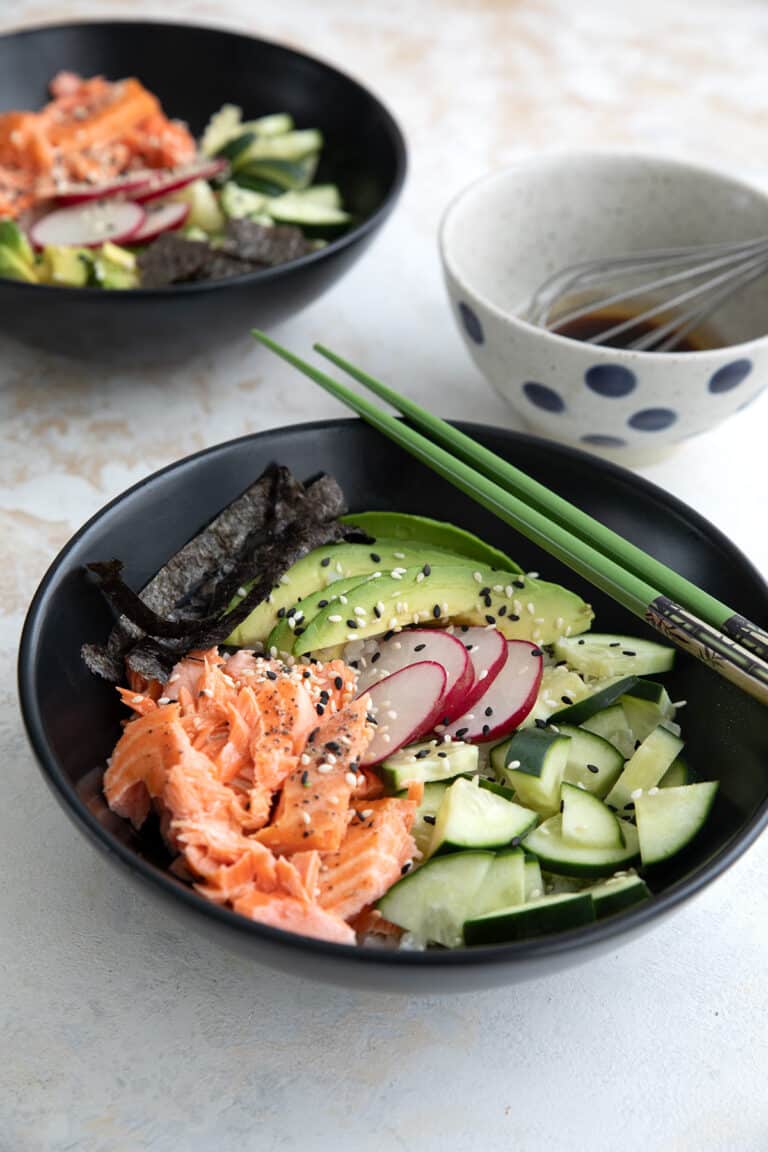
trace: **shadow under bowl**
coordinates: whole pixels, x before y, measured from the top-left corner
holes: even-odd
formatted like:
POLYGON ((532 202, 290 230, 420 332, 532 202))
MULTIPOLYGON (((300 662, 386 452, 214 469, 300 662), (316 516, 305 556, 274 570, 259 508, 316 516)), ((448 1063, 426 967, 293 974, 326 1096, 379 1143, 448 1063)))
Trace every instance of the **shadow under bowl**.
POLYGON ((359 83, 323 62, 283 46, 245 35, 213 28, 148 21, 113 21, 45 26, 0 36, 0 109, 39 107, 46 99, 49 80, 61 69, 113 79, 135 74, 159 98, 167 115, 184 120, 198 137, 211 115, 225 103, 240 105, 246 119, 277 111, 290 112, 298 126, 320 128, 325 142, 316 180, 337 183, 356 224, 322 249, 284 265, 231 278, 146 290, 113 291, 33 285, 0 279, 0 331, 31 347, 86 361, 137 365, 186 359, 231 341, 244 340, 252 326, 269 327, 309 306, 359 258, 397 201, 405 177, 406 155, 402 134, 387 109, 359 83))

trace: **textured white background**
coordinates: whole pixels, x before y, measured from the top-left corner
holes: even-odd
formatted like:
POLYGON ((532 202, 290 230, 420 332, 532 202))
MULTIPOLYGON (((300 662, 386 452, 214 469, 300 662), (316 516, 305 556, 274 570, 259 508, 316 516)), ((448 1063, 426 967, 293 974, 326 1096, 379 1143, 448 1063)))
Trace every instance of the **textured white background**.
MULTIPOLYGON (((0 538, 3 542, 0 575, 0 1152, 290 1152, 294 1149, 389 1152, 583 1152, 764 1152, 768 1147, 768 1018, 767 843, 758 845, 720 881, 657 932, 626 949, 567 975, 493 993, 404 1001, 299 982, 232 958, 180 930, 152 909, 77 836, 46 790, 24 740, 14 693, 15 650, 26 601, 53 554, 82 521, 126 485, 182 454, 243 432, 336 413, 334 402, 247 344, 213 352, 189 371, 106 376, 4 346, 0 350, 0 538)), ((410 179, 396 216, 363 262, 334 291, 278 334, 296 348, 322 336, 446 414, 509 424, 509 413, 472 369, 449 318, 435 256, 435 219, 445 201, 469 179, 529 148, 630 145, 709 160, 768 181, 768 94, 765 83, 768 7, 758 0, 519 2, 284 0, 273 6, 239 0, 142 3, 141 13, 232 25, 308 48, 363 78, 388 101, 406 129, 412 156, 410 179)), ((765 400, 665 462, 642 470, 719 523, 763 568, 768 567, 763 452, 765 400)), ((0 2, 4 26, 78 16, 139 14, 138 5, 126 2, 0 2)))

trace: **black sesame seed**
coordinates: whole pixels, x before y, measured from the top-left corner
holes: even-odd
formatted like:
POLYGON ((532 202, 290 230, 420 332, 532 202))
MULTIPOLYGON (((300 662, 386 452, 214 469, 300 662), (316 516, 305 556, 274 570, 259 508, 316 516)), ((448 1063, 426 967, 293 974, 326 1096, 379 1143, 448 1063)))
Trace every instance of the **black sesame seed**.
POLYGON ((483 597, 483 602, 485 607, 489 609, 492 605, 492 600, 489 594, 483 597))
POLYGON ((585 644, 585 640, 583 639, 578 639, 577 643, 579 644, 577 645, 583 645, 585 644))
POLYGON ((522 840, 521 836, 515 836, 510 842, 510 848, 516 848, 521 844, 522 840))
POLYGON ((479 594, 482 597, 489 597, 491 590, 490 586, 486 586, 481 588, 479 594))
POLYGON ((613 648, 616 647, 620 647, 620 641, 616 641, 614 642, 610 642, 608 646, 613 648))
POLYGON ((465 633, 469 630, 469 626, 465 625, 460 627, 461 633, 465 633))
POLYGON ((531 649, 531 653, 532 657, 541 657, 543 654, 541 649, 536 647, 531 649))
POLYGON ((565 704, 569 706, 573 704, 573 699, 564 693, 561 697, 561 701, 565 704))
POLYGON ((357 629, 359 625, 357 619, 349 619, 345 622, 350 629, 357 629))
POLYGON ((599 767, 593 764, 588 763, 586 766, 589 772, 595 774, 599 774, 599 767))
POLYGON ((304 770, 301 775, 301 783, 303 787, 309 787, 309 774, 307 770, 304 770))
POLYGON ((376 717, 371 713, 367 711, 366 716, 367 722, 376 726, 377 722, 376 717))
POLYGON ((634 801, 630 800, 624 806, 625 810, 632 810, 636 807, 634 801))
POLYGON ((486 736, 490 733, 490 729, 491 730, 489 725, 485 724, 482 728, 482 734, 486 736))
POLYGON ((431 567, 428 563, 423 566, 422 571, 425 577, 429 576, 431 573, 431 567))
POLYGON ((307 629, 300 627, 298 627, 294 629, 294 634, 296 637, 300 637, 306 630, 307 629))
POLYGON ((312 830, 308 829, 304 830, 302 834, 303 838, 308 838, 311 834, 312 836, 312 830))
POLYGON ((639 749, 641 745, 641 740, 637 739, 634 744, 634 748, 635 750, 639 749))
POLYGON ((277 617, 281 619, 285 617, 286 613, 286 611, 285 607, 281 607, 277 612, 277 617))
POLYGON ((443 751, 437 753, 438 758, 442 759, 447 758, 447 753, 443 751))
POLYGON ((636 656, 636 651, 630 650, 622 650, 622 654, 629 657, 632 657, 636 656))
POLYGON ((432 825, 436 825, 436 817, 433 815, 425 815, 423 819, 425 823, 432 825))
POLYGON ((312 672, 308 669, 304 671, 303 670, 302 676, 305 680, 311 678, 312 672))
POLYGON ((274 681, 278 680, 277 673, 271 670, 266 670, 266 676, 269 680, 274 681))
POLYGON ((321 610, 322 609, 328 606, 330 601, 326 599, 322 599, 318 602, 318 606, 321 610))
POLYGON ((381 558, 380 555, 374 552, 371 552, 370 555, 371 560, 376 564, 380 563, 381 558))
POLYGON ((296 607, 294 606, 287 610, 286 614, 286 618, 290 619, 293 618, 296 613, 296 607))
POLYGON ((308 737, 308 742, 314 742, 320 730, 318 727, 311 731, 308 737))
POLYGON ((490 625, 494 625, 496 622, 496 617, 490 614, 486 614, 485 617, 486 622, 490 625))
POLYGON ((383 641, 387 641, 395 635, 394 630, 389 630, 383 634, 383 641))
POLYGON ((318 716, 323 716, 325 711, 325 707, 321 704, 317 704, 315 709, 318 716))
POLYGON ((419 750, 415 755, 415 759, 419 760, 423 759, 429 755, 430 749, 428 748, 419 750))
POLYGON ((466 735, 468 731, 468 727, 462 727, 456 731, 456 738, 461 739, 466 735))
POLYGON ((525 581, 519 578, 512 581, 513 586, 521 589, 525 587, 525 581))
POLYGON ((319 692, 320 700, 323 704, 327 704, 329 700, 329 694, 327 690, 324 689, 319 692))
POLYGON ((544 720, 540 718, 535 718, 535 726, 540 729, 544 729, 548 727, 544 720))
POLYGON ((375 651, 370 658, 370 663, 372 664, 376 663, 379 659, 381 655, 381 651, 375 651))
POLYGON ((510 621, 519 621, 520 617, 518 614, 513 613, 509 613, 508 617, 510 621))
POLYGON ((561 798, 559 809, 561 813, 564 811, 564 802, 561 798))
POLYGON ((344 682, 342 676, 336 676, 334 679, 334 687, 340 691, 343 687, 344 682))
POLYGON ((412 862, 408 861, 401 868, 401 875, 406 875, 410 870, 412 866, 412 862))
POLYGON ((416 645, 414 649, 415 652, 419 652, 425 649, 426 645, 425 643, 421 643, 421 644, 416 645))
POLYGON ((351 667, 358 671, 359 668, 359 661, 355 660, 349 662, 351 667))
POLYGON ((378 606, 374 606, 373 610, 374 614, 377 619, 380 619, 382 614, 380 608, 379 610, 378 606))
POLYGON ((334 741, 330 741, 325 744, 326 749, 335 754, 340 753, 341 749, 340 745, 334 741))
POLYGON ((489 717, 493 715, 493 710, 492 706, 488 706, 485 710, 484 716, 489 717))
POLYGON ((330 557, 326 557, 321 560, 321 565, 322 567, 326 567, 330 565, 330 557))
POLYGON ((507 606, 504 604, 502 604, 497 611, 498 616, 501 617, 505 616, 507 612, 507 606))
POLYGON ((614 812, 618 811, 617 807, 611 804, 606 801, 604 801, 605 804, 607 808, 614 812))
POLYGON ((437 619, 441 617, 441 608, 439 604, 435 604, 432 610, 433 617, 437 619))

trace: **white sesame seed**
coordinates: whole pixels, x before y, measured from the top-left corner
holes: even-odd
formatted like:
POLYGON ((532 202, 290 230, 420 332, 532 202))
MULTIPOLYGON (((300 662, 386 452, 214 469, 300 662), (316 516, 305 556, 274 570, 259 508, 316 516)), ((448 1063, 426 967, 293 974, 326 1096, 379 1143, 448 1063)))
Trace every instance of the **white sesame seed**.
POLYGON ((204 688, 200 690, 200 695, 204 695, 207 697, 212 698, 214 695, 213 691, 209 688, 204 688))
POLYGON ((401 560, 406 558, 406 554, 398 551, 393 554, 396 559, 401 559, 401 560))
POLYGON ((399 651, 402 649, 402 643, 399 641, 395 641, 392 646, 394 650, 399 651))
POLYGON ((360 617, 366 617, 367 611, 363 606, 358 606, 354 608, 354 614, 360 617))
POLYGON ((682 700, 671 703, 673 708, 678 709, 685 707, 687 704, 687 700, 682 700))
POLYGON ((539 579, 539 572, 535 571, 531 571, 526 573, 526 577, 530 579, 539 579))
POLYGON ((287 585, 291 582, 288 576, 284 574, 280 578, 279 582, 283 585, 287 585))
POLYGON ((343 575, 343 568, 341 562, 337 561, 335 565, 335 569, 336 571, 339 575, 343 575))
POLYGON ((648 790, 648 795, 655 795, 659 793, 659 789, 656 785, 648 790))
POLYGON ((638 788, 633 790, 630 794, 630 799, 635 800, 641 797, 643 793, 643 788, 638 788))
POLYGON ((237 590, 237 595, 244 598, 247 594, 247 590, 244 586, 240 586, 237 590))
MULTIPOLYGON (((531 899, 537 899, 542 898, 544 894, 542 888, 537 887, 531 890, 531 899)), ((547 828, 547 832, 549 831, 547 828)))
POLYGON ((560 616, 556 620, 556 629, 561 630, 564 625, 564 619, 560 616))
POLYGON ((504 590, 504 586, 500 584, 494 584, 492 590, 495 592, 501 594, 504 590))
POLYGON ((377 602, 376 607, 379 613, 382 614, 385 610, 385 606, 384 604, 381 600, 377 602))
POLYGON ((362 819, 368 819, 374 815, 374 809, 369 808, 362 811, 360 815, 362 819))
POLYGON ((397 710, 389 710, 386 714, 387 718, 393 720, 397 719, 398 715, 397 710))
POLYGON ((131 700, 131 704, 140 704, 143 702, 144 698, 142 695, 135 695, 131 700))
POLYGON ((311 763, 311 757, 304 752, 300 757, 300 763, 303 765, 307 765, 311 763))
POLYGON ((388 744, 391 742, 390 737, 387 733, 381 734, 380 732, 381 738, 383 743, 388 744))
POLYGON ((477 679, 481 681, 488 677, 488 671, 489 670, 485 669, 480 672, 477 679))
POLYGON ((398 624, 398 620, 396 616, 390 618, 388 626, 390 630, 395 628, 398 624))
POLYGON ((288 627, 292 630, 296 629, 297 623, 295 617, 290 617, 287 621, 288 627))
POLYGON ((301 817, 304 823, 308 825, 311 823, 311 818, 309 812, 305 810, 302 810, 301 817))
POLYGON ((346 605, 348 602, 348 598, 341 594, 337 597, 340 604, 346 605))
POLYGON ((535 607, 533 602, 528 602, 526 606, 527 611, 531 616, 535 615, 535 607))
POLYGON ((395 579, 399 580, 403 579, 401 573, 395 570, 392 570, 390 574, 391 577, 395 579))
POLYGON ((416 582, 418 583, 422 582, 425 578, 425 577, 424 573, 420 571, 417 575, 416 578, 416 582))
POLYGON ((514 593, 514 586, 509 584, 505 586, 504 592, 507 598, 513 597, 514 593))
POLYGON ((473 571, 473 577, 475 581, 481 584, 483 583, 483 578, 481 572, 477 571, 473 571))
POLYGON ((355 774, 351 772, 347 772, 345 775, 345 782, 351 787, 355 787, 357 784, 357 778, 355 774))
POLYGON ((582 790, 586 790, 586 787, 584 783, 580 781, 577 782, 577 787, 578 787, 582 790))
POLYGON ((272 645, 269 650, 269 654, 272 659, 276 659, 278 655, 278 650, 276 646, 272 645))
POLYGON ((512 760, 505 766, 510 769, 514 769, 519 768, 521 764, 521 760, 512 760))
POLYGON ((159 706, 167 705, 166 704, 170 703, 170 698, 166 696, 162 696, 156 701, 159 706))
POLYGON ((169 678, 167 683, 172 684, 176 682, 180 679, 180 673, 173 673, 169 678))
POLYGON ((328 617, 329 622, 334 623, 338 623, 342 621, 342 616, 337 614, 333 614, 328 617))

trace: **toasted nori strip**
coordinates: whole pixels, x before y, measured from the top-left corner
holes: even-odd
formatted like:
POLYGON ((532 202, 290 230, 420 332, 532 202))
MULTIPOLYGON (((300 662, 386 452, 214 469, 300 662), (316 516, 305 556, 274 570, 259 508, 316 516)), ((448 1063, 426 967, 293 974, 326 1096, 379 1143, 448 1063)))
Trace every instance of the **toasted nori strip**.
POLYGON ((305 237, 300 228, 288 225, 265 226, 249 219, 230 219, 227 223, 222 251, 239 259, 265 265, 272 266, 292 260, 313 250, 313 246, 305 237))
POLYGON ((163 233, 145 247, 137 257, 141 286, 147 288, 159 288, 178 283, 229 277, 284 263, 312 251, 314 246, 304 236, 300 228, 288 225, 265 226, 254 221, 243 219, 228 221, 224 237, 213 244, 203 240, 192 240, 174 232, 163 233))
POLYGON ((211 246, 205 241, 190 240, 173 232, 162 233, 138 254, 137 259, 141 286, 145 288, 157 288, 201 278, 211 257, 211 246))
POLYGON ((121 615, 105 646, 84 645, 81 654, 92 672, 116 683, 123 677, 125 659, 131 668, 149 677, 163 679, 179 657, 192 648, 220 643, 270 592, 286 569, 309 550, 355 533, 336 520, 346 510, 343 495, 334 478, 323 475, 304 488, 286 468, 271 465, 255 483, 212 520, 209 525, 175 554, 138 595, 121 578, 122 564, 116 560, 89 565, 106 596, 121 615), (260 578, 231 613, 221 615, 238 587, 252 579, 256 571, 260 578))

